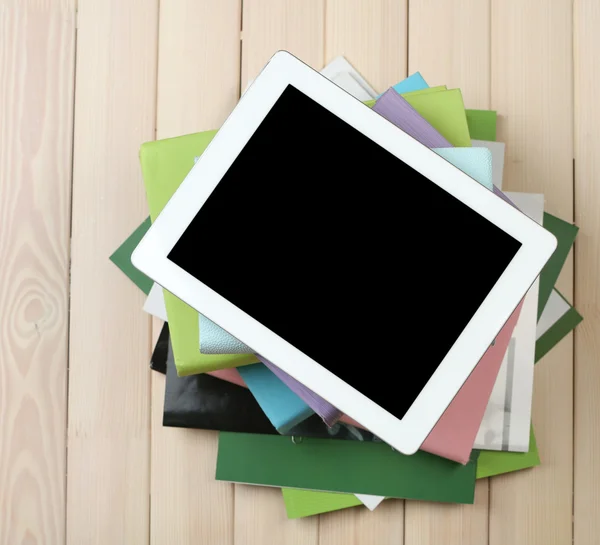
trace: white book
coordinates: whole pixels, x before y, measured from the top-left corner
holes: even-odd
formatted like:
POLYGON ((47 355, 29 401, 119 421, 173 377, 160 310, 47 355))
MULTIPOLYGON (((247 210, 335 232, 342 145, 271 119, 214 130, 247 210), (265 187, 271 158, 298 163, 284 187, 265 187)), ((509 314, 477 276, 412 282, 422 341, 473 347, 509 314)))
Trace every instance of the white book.
POLYGON ((472 140, 472 147, 484 147, 490 150, 492 154, 492 179, 493 183, 498 189, 502 189, 503 175, 503 170, 505 158, 505 144, 502 142, 497 142, 477 140, 472 140))
MULTIPOLYGON (((539 280, 535 281, 525 297, 519 318, 510 341, 481 424, 474 446, 478 449, 518 452, 527 452, 529 448, 535 353, 539 280)), ((517 207, 535 221, 542 224, 544 207, 544 196, 539 194, 515 193, 505 193, 517 207)))
POLYGON ((386 497, 379 496, 360 494, 354 494, 369 510, 373 511, 386 497))
POLYGON ((572 308, 565 299, 564 299, 554 288, 538 321, 536 333, 536 339, 539 339, 543 335, 557 322, 572 308))
POLYGON ((339 56, 331 61, 322 69, 320 73, 329 79, 335 82, 337 76, 341 74, 349 74, 369 96, 365 100, 377 98, 378 94, 365 79, 350 63, 345 57, 339 56))
POLYGON ((163 288, 154 282, 143 306, 143 310, 149 314, 166 322, 167 322, 167 315, 164 297, 163 288))
POLYGON ((331 80, 334 83, 359 100, 364 101, 374 98, 360 84, 351 74, 343 72, 335 75, 331 80))
MULTIPOLYGON (((377 98, 378 94, 365 79, 343 56, 339 56, 326 65, 320 72, 323 75, 350 94, 362 101, 377 98)), ((254 80, 249 80, 242 94, 246 92, 254 80)))

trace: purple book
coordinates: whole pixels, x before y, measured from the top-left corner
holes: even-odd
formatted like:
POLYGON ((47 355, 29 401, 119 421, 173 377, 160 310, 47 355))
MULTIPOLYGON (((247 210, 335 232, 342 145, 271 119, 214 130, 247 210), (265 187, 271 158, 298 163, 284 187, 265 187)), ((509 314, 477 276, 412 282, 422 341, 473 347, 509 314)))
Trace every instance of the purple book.
POLYGON ((432 126, 401 96, 392 87, 389 90, 382 94, 373 107, 372 110, 376 112, 422 144, 430 148, 443 148, 454 147, 432 126))

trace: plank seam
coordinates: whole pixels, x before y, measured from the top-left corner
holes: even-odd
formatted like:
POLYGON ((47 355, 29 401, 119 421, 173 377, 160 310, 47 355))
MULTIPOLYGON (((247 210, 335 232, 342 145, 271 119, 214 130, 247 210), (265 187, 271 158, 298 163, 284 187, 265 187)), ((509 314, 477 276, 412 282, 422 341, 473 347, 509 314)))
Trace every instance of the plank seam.
POLYGON ((70 329, 71 323, 71 315, 72 257, 71 251, 72 245, 73 221, 73 200, 74 178, 75 148, 75 125, 77 78, 78 24, 79 13, 77 1, 76 0, 74 13, 75 19, 73 57, 72 104, 71 107, 72 123, 71 132, 71 153, 70 176, 69 207, 69 234, 68 241, 67 302, 66 369, 66 375, 65 394, 66 398, 64 447, 65 451, 64 482, 64 544, 68 543, 67 535, 68 527, 67 512, 68 514, 68 490, 69 442, 70 380, 70 363, 71 341, 70 329))
MULTIPOLYGON (((148 396, 149 400, 148 415, 148 502, 148 545, 152 544, 153 537, 152 510, 152 478, 153 456, 153 428, 152 424, 153 406, 153 382, 152 371, 146 369, 150 374, 150 379, 148 382, 148 396)), ((160 52, 160 32, 161 12, 162 4, 161 0, 157 0, 156 37, 156 48, 155 57, 156 61, 154 103, 154 125, 152 133, 155 141, 157 137, 158 123, 158 100, 159 84, 160 52)), ((154 320, 148 316, 149 340, 149 345, 148 354, 150 359, 153 351, 154 329, 154 320)))
MULTIPOLYGON (((576 55, 575 0, 571 1, 571 79, 572 121, 572 132, 571 136, 573 160, 572 161, 572 220, 574 224, 576 220, 576 166, 575 157, 577 142, 576 135, 577 113, 575 104, 576 86, 575 69, 576 71, 576 55)), ((577 370, 576 361, 576 346, 575 337, 577 334, 577 328, 573 331, 572 348, 572 416, 571 437, 572 441, 571 464, 571 544, 575 543, 575 483, 576 475, 575 462, 576 438, 575 434, 576 418, 576 374, 577 370)), ((575 307, 577 296, 577 261, 576 257, 577 249, 576 241, 573 245, 572 274, 573 304, 575 307)))
POLYGON ((406 6, 405 29, 405 47, 406 51, 405 66, 405 75, 408 76, 410 75, 410 70, 412 69, 410 66, 410 18, 410 0, 406 0, 406 6))
MULTIPOLYGON (((488 0, 488 33, 487 31, 488 39, 488 65, 489 69, 488 74, 488 97, 487 108, 491 108, 492 102, 492 54, 493 42, 492 37, 493 27, 492 22, 493 0, 488 0)), ((489 533, 489 502, 488 504, 488 535, 489 533)), ((489 542, 489 535, 488 537, 488 544, 489 542)))
MULTIPOLYGON (((239 24, 240 28, 239 55, 238 86, 238 101, 241 97, 243 91, 242 87, 243 83, 242 79, 243 65, 243 37, 244 15, 244 0, 239 0, 239 9, 240 19, 239 24)), ((236 494, 238 485, 232 483, 229 485, 231 488, 231 544, 235 545, 237 541, 236 538, 236 494)), ((220 432, 217 432, 217 456, 218 452, 218 444, 220 436, 220 432)))
MULTIPOLYGON (((326 53, 327 53, 327 10, 328 0, 323 0, 323 11, 322 34, 322 67, 327 63, 326 53)), ((317 535, 318 540, 320 535, 317 535)), ((320 522, 320 516, 319 519, 320 522)))
MULTIPOLYGON (((575 543, 575 502, 576 470, 575 466, 576 454, 576 435, 575 431, 576 421, 576 375, 577 371, 576 360, 576 344, 577 328, 573 331, 572 354, 572 460, 572 484, 571 509, 572 513, 571 524, 571 543, 575 543)), ((576 309, 577 301, 577 245, 575 241, 573 245, 573 304, 576 309)), ((576 165, 575 158, 573 158, 573 165, 572 180, 573 188, 572 192, 573 198, 573 207, 572 212, 573 224, 576 220, 576 165)), ((573 26, 572 30, 573 48, 573 66, 575 66, 575 43, 574 14, 573 12, 572 22, 573 26)), ((575 136, 576 114, 574 110, 573 115, 573 153, 575 154, 576 141, 575 136)), ((573 103, 575 103, 575 78, 573 78, 573 103)))
POLYGON ((240 40, 239 63, 239 73, 238 80, 239 78, 238 92, 238 96, 240 99, 243 91, 242 87, 243 83, 243 74, 242 76, 243 68, 243 35, 244 13, 244 0, 240 0, 240 40))

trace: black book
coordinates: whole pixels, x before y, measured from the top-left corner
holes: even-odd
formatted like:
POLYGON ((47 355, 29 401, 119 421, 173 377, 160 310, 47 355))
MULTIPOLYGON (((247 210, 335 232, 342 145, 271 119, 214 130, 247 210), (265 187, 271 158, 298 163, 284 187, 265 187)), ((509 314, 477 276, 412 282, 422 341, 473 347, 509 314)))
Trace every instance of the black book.
MULTIPOLYGON (((151 367, 156 370, 166 367, 166 383, 163 426, 214 430, 243 433, 271 434, 275 435, 279 434, 264 413, 250 391, 238 385, 204 374, 179 377, 176 371, 167 324, 165 324, 153 355, 151 367), (163 349, 166 341, 167 351, 163 349)), ((318 415, 313 415, 289 431, 285 435, 300 437, 311 437, 369 441, 380 441, 369 432, 346 424, 337 424, 330 429, 318 415)))
POLYGON ((166 373, 166 369, 167 355, 170 342, 170 334, 168 324, 165 322, 161 330, 150 361, 150 368, 165 375, 166 373))

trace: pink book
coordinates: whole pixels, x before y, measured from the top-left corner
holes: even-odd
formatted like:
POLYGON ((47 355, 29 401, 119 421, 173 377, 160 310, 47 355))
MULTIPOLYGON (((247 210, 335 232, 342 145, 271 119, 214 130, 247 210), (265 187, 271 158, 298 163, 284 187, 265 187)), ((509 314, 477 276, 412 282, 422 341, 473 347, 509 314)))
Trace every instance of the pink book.
POLYGON ((243 387, 247 388, 246 384, 240 375, 236 368, 228 368, 211 372, 208 373, 208 374, 215 377, 243 387))
MULTIPOLYGON (((422 445, 420 449, 465 465, 469 460, 470 454, 502 362, 522 307, 522 302, 515 310, 498 335, 493 346, 490 346, 484 355, 422 445)), ((345 414, 339 421, 359 427, 363 427, 345 414)))
POLYGON ((421 447, 422 450, 465 464, 469 461, 469 457, 479 429, 505 354, 514 329, 518 320, 522 306, 521 302, 498 335, 493 346, 490 346, 465 383, 446 410, 421 447))

